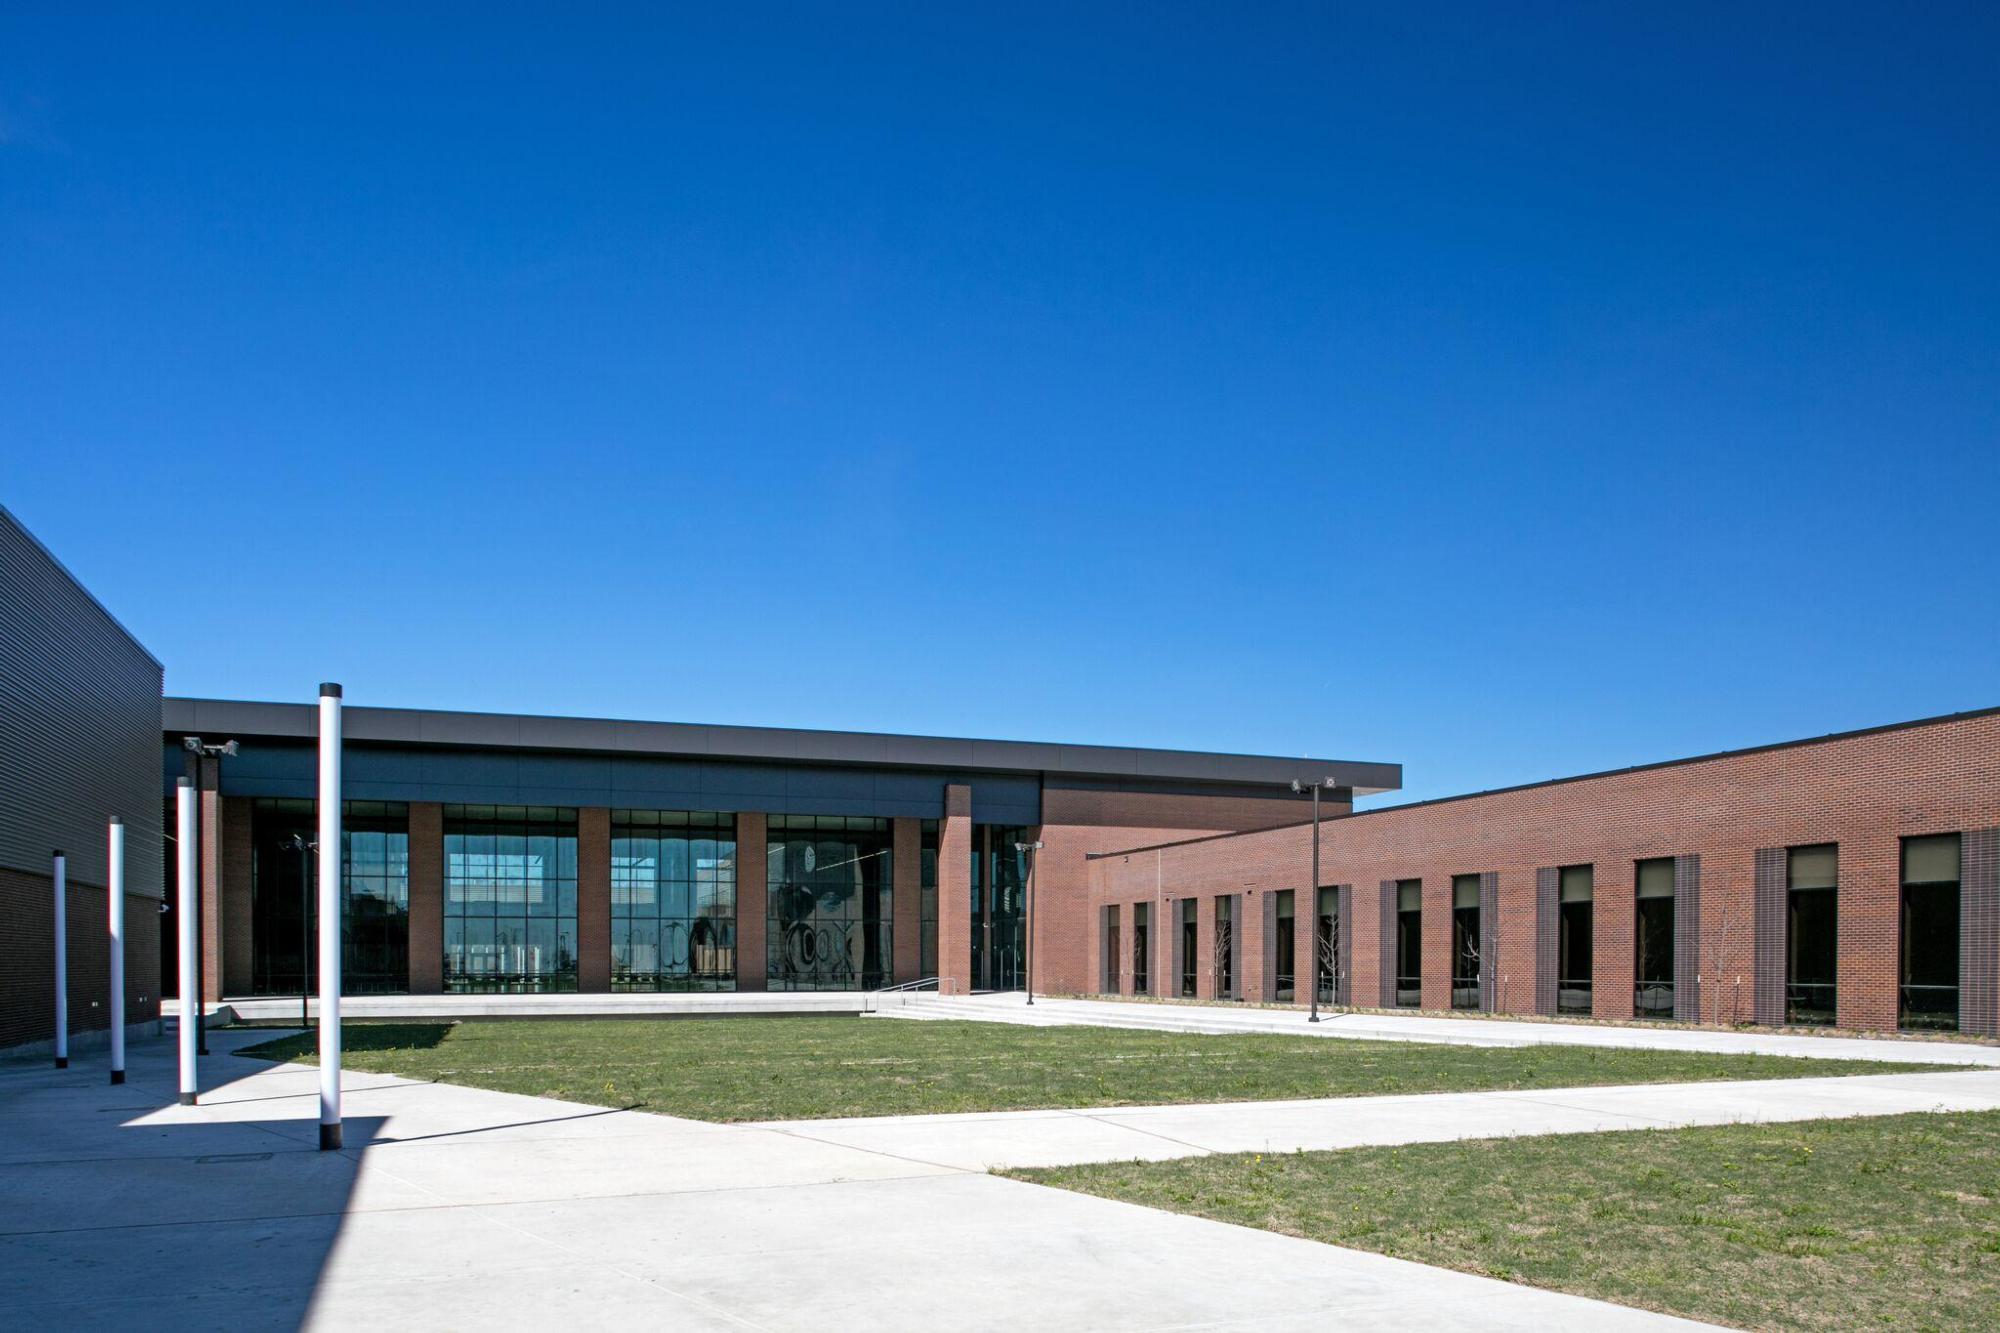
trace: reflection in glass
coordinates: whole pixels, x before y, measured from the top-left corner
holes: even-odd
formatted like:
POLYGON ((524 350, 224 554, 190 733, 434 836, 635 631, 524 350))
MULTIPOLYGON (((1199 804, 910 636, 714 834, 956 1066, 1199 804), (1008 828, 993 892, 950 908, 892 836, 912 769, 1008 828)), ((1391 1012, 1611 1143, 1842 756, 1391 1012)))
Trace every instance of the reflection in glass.
POLYGON ((1903 839, 1902 854, 1900 1027, 1922 1030, 1956 1030, 1958 1026, 1960 953, 1960 837, 1956 833, 1903 839))
POLYGON ((577 822, 575 809, 537 806, 447 805, 443 811, 444 847, 445 989, 454 992, 556 992, 577 990, 577 822))
POLYGON ((1635 963, 1634 1015, 1643 1018, 1669 1019, 1674 1016, 1675 992, 1675 925, 1674 862, 1672 858, 1657 858, 1636 862, 1635 963))
POLYGON ((1421 933, 1421 879, 1399 880, 1397 887, 1395 1004, 1400 1007, 1418 1007, 1421 1003, 1422 946, 1421 933))
POLYGON ((1453 876, 1453 967, 1451 1004, 1454 1009, 1479 1009, 1481 980, 1479 876, 1475 873, 1453 876))
POLYGON ((767 984, 771 990, 829 990, 872 989, 888 983, 892 958, 892 840, 889 820, 880 818, 774 815, 769 818, 767 848, 767 984))
POLYGON ((1594 946, 1594 867, 1589 864, 1562 867, 1559 876, 1557 975, 1557 1013, 1589 1015, 1593 1008, 1594 946))
POLYGON ((1837 844, 1821 844, 1788 850, 1786 1021, 1802 1025, 1832 1025, 1837 1013, 1837 844))
MULTIPOLYGON (((408 991, 408 858, 407 807, 400 803, 349 800, 342 805, 342 994, 402 993, 408 991)), ((317 894, 308 890, 317 861, 289 844, 296 833, 310 842, 318 835, 315 800, 258 798, 252 804, 252 989, 258 994, 295 994, 317 988, 317 894)))
POLYGON ((616 811, 611 816, 611 921, 612 987, 614 991, 719 991, 735 989, 736 844, 734 815, 701 812, 616 811))

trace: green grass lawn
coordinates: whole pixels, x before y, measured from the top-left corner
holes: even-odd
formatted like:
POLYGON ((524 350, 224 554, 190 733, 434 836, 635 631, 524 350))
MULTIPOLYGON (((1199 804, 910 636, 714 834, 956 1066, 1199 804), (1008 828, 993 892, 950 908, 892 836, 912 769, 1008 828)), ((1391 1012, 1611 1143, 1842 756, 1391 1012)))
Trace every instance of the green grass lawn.
MULTIPOLYGON (((1566 1047, 1484 1048, 1257 1035, 1207 1036, 1082 1027, 1034 1028, 973 1022, 749 1017, 690 1021, 572 1020, 345 1025, 343 1062, 350 1068, 715 1121, 728 1121, 1203 1102, 1890 1072, 1914 1067, 1867 1062, 1566 1047)), ((311 1062, 315 1037, 285 1036, 244 1052, 273 1059, 311 1062)))
POLYGON ((1017 1178, 1715 1322, 1771 1329, 1989 1329, 2000 1327, 2000 1111, 1476 1141, 1269 1156, 1241 1155, 1009 1172, 1017 1178))

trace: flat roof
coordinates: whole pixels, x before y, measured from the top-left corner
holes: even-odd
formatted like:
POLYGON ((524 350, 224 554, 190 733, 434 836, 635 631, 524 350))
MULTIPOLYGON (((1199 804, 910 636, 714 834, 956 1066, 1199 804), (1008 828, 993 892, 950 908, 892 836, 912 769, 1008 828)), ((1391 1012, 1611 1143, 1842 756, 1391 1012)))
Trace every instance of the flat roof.
MULTIPOLYGON (((528 749, 698 757, 706 759, 1049 774, 1082 778, 1221 783, 1268 787, 1328 778, 1362 796, 1401 789, 1402 765, 1394 763, 858 732, 349 706, 343 709, 343 734, 348 741, 490 749, 528 749)), ((216 740, 247 736, 309 739, 317 735, 317 705, 170 697, 163 699, 163 732, 200 734, 216 740)))

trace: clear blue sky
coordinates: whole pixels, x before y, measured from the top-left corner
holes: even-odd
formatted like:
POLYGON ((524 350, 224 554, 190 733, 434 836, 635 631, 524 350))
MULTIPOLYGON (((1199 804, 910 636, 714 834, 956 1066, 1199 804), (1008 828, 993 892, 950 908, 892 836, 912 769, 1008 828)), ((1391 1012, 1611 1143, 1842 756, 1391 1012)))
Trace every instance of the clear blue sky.
POLYGON ((1171 6, 686 7, 680 16, 490 6, 103 14, 57 4, 0 18, 0 496, 152 647, 174 692, 304 700, 322 678, 371 703, 1023 737, 1401 760, 1419 797, 2000 703, 2000 6, 1171 6))

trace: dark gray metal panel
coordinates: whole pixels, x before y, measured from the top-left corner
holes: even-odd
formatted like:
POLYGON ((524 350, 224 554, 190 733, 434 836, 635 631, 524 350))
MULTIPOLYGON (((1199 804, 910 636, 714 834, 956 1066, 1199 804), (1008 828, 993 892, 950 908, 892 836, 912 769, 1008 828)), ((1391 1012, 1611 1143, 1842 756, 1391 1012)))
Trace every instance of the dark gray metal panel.
POLYGON ((1701 858, 1698 854, 1674 857, 1675 996, 1673 1017, 1682 1021, 1701 1021, 1703 973, 1701 923, 1701 858))
MULTIPOLYGON (((545 716, 348 707, 344 711, 345 732, 351 739, 495 749, 544 749, 655 754, 786 762, 1021 772, 1178 781, 1205 781, 1269 788, 1331 775, 1342 786, 1367 794, 1400 788, 1401 765, 1371 762, 1189 752, 1132 747, 1102 747, 817 730, 713 726, 545 716)), ((318 725, 313 705, 174 699, 165 710, 167 730, 209 730, 247 736, 307 738, 318 725)))
POLYGON ((1482 872, 1479 879, 1480 923, 1480 1003, 1483 1010, 1493 1012, 1497 1008, 1499 914, 1498 872, 1482 872))
POLYGON ((1558 904, 1560 871, 1559 867, 1541 867, 1536 870, 1536 969, 1534 989, 1536 1014, 1553 1017, 1557 1008, 1558 932, 1558 904))
POLYGON ((12 514, 0 506, 0 866, 48 876, 54 848, 66 852, 69 875, 80 884, 104 885, 107 875, 108 817, 118 814, 127 826, 126 891, 156 897, 162 892, 160 727, 162 675, 160 665, 12 514))
POLYGON ((1379 1003, 1381 1008, 1394 1008, 1396 1001, 1398 963, 1396 948, 1397 880, 1380 880, 1379 885, 1379 1003))
POLYGON ((1959 1023, 1961 1031, 1986 1036, 2000 1036, 2000 827, 1965 832, 1961 839, 1961 946, 1959 1023))
POLYGON ((1754 852, 1754 914, 1753 1021, 1762 1024, 1780 1025, 1786 1018, 1786 946, 1787 848, 1760 848, 1754 852))

